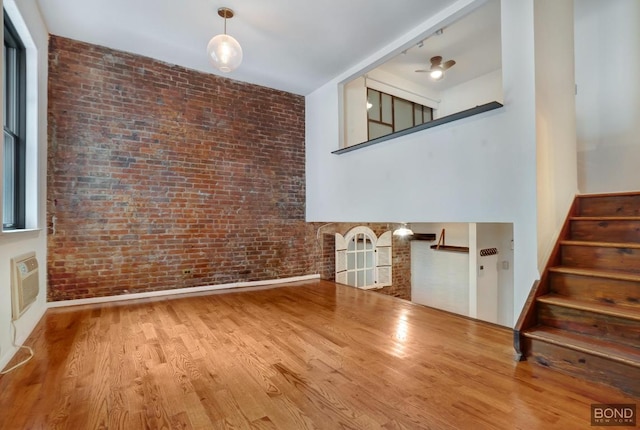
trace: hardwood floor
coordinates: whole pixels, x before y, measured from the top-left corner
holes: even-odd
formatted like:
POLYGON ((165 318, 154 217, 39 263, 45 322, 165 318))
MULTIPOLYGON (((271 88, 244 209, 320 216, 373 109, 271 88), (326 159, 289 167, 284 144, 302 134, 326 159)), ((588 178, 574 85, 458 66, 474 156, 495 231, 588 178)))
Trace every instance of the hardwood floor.
POLYGON ((638 401, 608 387, 587 382, 513 359, 512 331, 409 303, 403 300, 322 281, 310 281, 275 288, 167 298, 49 310, 27 342, 37 354, 26 366, 0 378, 0 429, 8 429, 268 429, 470 429, 566 429, 589 428, 591 403, 634 403, 638 401))

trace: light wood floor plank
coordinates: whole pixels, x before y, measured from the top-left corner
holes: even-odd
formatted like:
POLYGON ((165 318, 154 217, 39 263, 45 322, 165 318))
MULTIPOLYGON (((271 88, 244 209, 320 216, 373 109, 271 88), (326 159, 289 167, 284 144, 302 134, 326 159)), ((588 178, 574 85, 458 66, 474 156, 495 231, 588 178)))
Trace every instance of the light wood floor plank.
POLYGON ((513 361, 512 331, 409 303, 403 300, 322 281, 309 281, 275 287, 62 308, 50 309, 27 341, 37 351, 33 361, 0 379, 0 429, 162 429, 386 429, 550 429, 589 428, 591 403, 638 403, 615 389, 566 376, 527 362, 513 361))

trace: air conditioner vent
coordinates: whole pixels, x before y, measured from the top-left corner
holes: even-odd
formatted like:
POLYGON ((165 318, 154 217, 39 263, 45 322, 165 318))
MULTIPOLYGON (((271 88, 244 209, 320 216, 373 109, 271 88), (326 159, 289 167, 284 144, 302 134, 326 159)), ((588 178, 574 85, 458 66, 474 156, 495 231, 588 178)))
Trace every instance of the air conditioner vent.
POLYGON ((39 279, 38 262, 34 251, 14 258, 12 260, 13 279, 12 280, 12 314, 13 320, 17 320, 37 298, 39 291, 39 279))

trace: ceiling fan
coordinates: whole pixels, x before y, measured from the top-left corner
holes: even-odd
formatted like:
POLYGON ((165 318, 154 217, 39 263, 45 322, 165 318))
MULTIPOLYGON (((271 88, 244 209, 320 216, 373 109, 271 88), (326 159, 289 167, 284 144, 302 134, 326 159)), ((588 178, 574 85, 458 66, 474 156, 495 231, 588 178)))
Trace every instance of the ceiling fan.
POLYGON ((430 59, 431 65, 430 69, 424 69, 414 71, 416 72, 425 72, 429 73, 431 78, 435 80, 443 79, 444 75, 444 71, 456 64, 455 60, 449 60, 443 63, 442 60, 442 56, 435 56, 430 59))

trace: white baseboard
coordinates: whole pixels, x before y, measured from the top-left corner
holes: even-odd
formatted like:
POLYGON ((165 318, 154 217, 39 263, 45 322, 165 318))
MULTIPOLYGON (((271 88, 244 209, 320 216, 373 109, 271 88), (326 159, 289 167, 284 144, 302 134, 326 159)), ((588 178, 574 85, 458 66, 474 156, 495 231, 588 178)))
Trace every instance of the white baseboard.
POLYGON ((81 299, 57 301, 47 303, 47 308, 55 308, 91 304, 95 304, 120 301, 176 295, 213 291, 226 289, 230 289, 265 286, 319 279, 320 274, 308 275, 270 280, 242 282, 213 285, 166 290, 110 296, 81 299))

